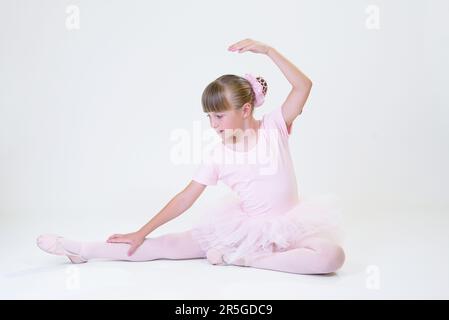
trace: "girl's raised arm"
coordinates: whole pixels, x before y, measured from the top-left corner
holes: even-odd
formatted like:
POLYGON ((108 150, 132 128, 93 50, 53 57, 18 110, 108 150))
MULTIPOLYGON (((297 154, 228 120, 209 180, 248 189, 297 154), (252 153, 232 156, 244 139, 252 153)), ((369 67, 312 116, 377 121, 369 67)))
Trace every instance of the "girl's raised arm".
POLYGON ((309 95, 312 85, 312 81, 304 74, 292 63, 288 60, 275 49, 263 43, 249 39, 245 39, 234 44, 229 47, 228 50, 241 52, 250 51, 256 53, 264 54, 270 57, 279 68, 292 86, 292 88, 287 98, 282 106, 282 111, 287 127, 289 128, 298 115, 302 113, 302 110, 309 95))
POLYGON ((302 110, 307 100, 312 87, 312 81, 304 74, 292 63, 283 56, 274 48, 269 48, 267 55, 273 60, 283 73, 292 86, 292 88, 290 92, 282 106, 282 111, 287 127, 290 127, 296 117, 302 113, 302 110))

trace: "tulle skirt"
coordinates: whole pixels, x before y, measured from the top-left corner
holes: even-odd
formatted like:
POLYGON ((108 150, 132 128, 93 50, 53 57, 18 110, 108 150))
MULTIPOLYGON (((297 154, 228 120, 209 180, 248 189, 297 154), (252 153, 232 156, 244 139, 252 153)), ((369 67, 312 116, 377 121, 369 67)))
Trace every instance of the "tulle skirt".
POLYGON ((258 257, 284 251, 301 246, 301 241, 309 237, 316 237, 325 238, 340 245, 343 240, 343 234, 341 226, 341 215, 342 211, 338 197, 332 194, 323 195, 301 199, 296 205, 284 212, 271 211, 267 213, 258 215, 249 215, 241 209, 240 202, 238 198, 231 194, 224 197, 204 212, 202 222, 192 228, 192 236, 200 245, 205 252, 212 248, 222 252, 224 262, 230 264, 242 259, 258 257))

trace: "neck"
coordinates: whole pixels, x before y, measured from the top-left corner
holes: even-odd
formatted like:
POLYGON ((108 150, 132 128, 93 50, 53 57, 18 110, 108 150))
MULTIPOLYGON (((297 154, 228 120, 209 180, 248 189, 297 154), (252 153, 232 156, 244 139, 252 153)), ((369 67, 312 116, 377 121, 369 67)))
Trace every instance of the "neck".
POLYGON ((255 119, 252 116, 251 118, 244 122, 243 126, 243 130, 245 131, 249 129, 251 129, 255 131, 256 133, 260 126, 260 121, 255 119))
MULTIPOLYGON (((261 125, 261 121, 257 120, 252 117, 251 118, 245 121, 244 122, 242 128, 244 136, 245 134, 251 138, 253 136, 250 134, 254 133, 256 135, 253 137, 255 141, 257 141, 258 131, 261 125)), ((237 139, 233 139, 233 143, 237 143, 241 142, 242 138, 243 137, 239 136, 234 138, 236 138, 237 139)))

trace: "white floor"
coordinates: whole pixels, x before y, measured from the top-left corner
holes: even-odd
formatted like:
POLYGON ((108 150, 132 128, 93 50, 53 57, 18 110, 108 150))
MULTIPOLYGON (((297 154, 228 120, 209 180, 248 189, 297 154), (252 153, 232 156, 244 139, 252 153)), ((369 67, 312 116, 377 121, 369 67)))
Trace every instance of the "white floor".
MULTIPOLYGON (((346 221, 346 236, 345 245, 347 260, 342 269, 336 274, 324 276, 301 275, 249 268, 209 265, 204 259, 177 261, 164 260, 144 262, 96 261, 80 265, 72 265, 63 257, 48 255, 40 251, 35 244, 36 230, 42 230, 46 224, 37 220, 25 222, 6 221, 1 236, 1 275, 0 298, 7 299, 239 299, 436 299, 449 299, 449 262, 448 217, 446 213, 432 213, 374 212, 362 218, 346 221)), ((105 230, 110 228, 98 224, 98 229, 105 230)), ((58 221, 53 223, 52 227, 58 225, 58 221)))

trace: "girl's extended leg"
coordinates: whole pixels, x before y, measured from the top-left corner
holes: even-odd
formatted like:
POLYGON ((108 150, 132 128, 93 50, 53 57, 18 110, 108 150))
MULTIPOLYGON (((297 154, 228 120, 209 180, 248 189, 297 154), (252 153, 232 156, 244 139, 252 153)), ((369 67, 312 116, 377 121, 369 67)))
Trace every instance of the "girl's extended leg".
POLYGON ((196 241, 193 239, 189 230, 184 232, 169 234, 153 238, 147 238, 141 246, 137 249, 133 255, 129 256, 127 255, 130 245, 123 243, 91 242, 80 242, 69 240, 64 240, 64 248, 79 254, 87 260, 94 259, 126 260, 129 261, 145 261, 159 259, 186 259, 205 258, 205 254, 196 241))
POLYGON ((300 274, 324 274, 334 272, 340 268, 343 264, 345 259, 345 255, 343 249, 339 246, 326 239, 311 237, 302 241, 298 247, 282 252, 277 252, 270 255, 255 259, 248 259, 245 264, 246 266, 264 269, 267 269, 300 274))

